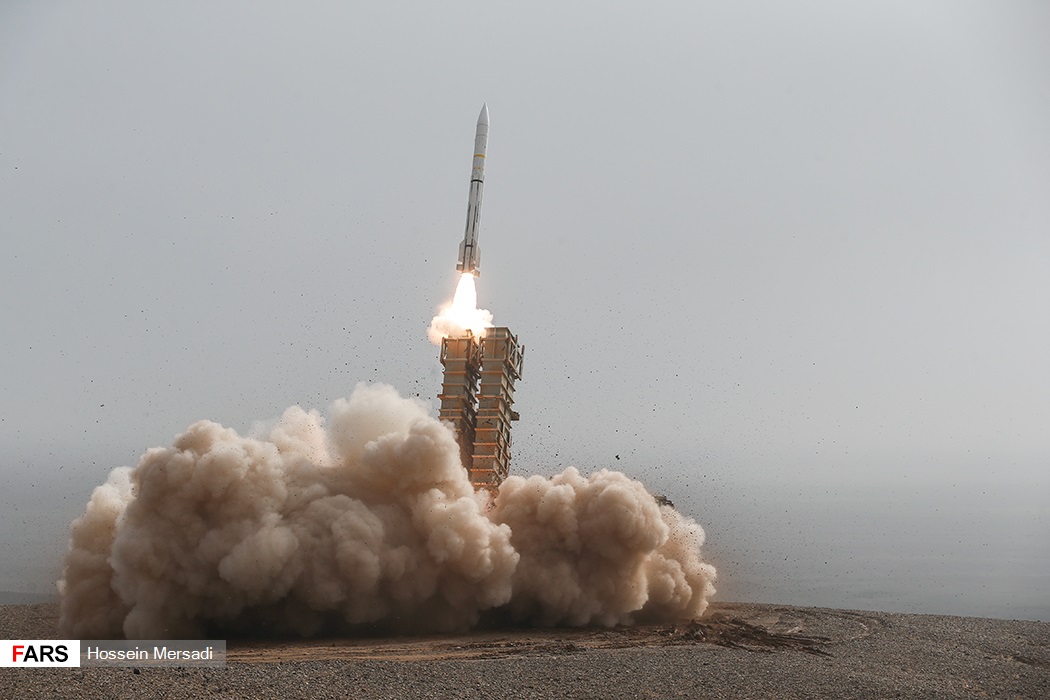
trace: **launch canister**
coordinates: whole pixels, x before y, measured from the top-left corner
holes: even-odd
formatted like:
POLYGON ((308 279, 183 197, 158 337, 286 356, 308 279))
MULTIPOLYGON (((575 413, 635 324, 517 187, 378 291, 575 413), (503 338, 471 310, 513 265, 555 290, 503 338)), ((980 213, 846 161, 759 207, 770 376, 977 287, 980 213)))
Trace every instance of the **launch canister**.
POLYGON ((484 183, 484 175, 489 125, 489 115, 486 103, 480 113, 477 124, 469 192, 466 225, 464 238, 459 248, 459 256, 456 269, 462 273, 469 273, 479 277, 480 252, 478 245, 478 239, 484 183))

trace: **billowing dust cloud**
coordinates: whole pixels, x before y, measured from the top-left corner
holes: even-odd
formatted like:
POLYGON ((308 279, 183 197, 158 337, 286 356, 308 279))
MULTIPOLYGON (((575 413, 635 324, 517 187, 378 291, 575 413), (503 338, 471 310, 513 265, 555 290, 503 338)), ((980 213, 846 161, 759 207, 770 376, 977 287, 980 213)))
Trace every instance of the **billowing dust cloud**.
POLYGON ((529 623, 584 625, 695 618, 705 611, 716 571, 699 558, 705 534, 694 521, 655 501, 639 482, 606 469, 586 477, 571 468, 554 478, 510 476, 494 497, 471 489, 451 427, 430 416, 422 401, 402 398, 390 386, 360 386, 346 399, 334 403, 326 420, 316 412, 290 407, 264 438, 244 437, 211 421, 196 422, 169 447, 149 449, 135 468, 114 469, 107 484, 96 488, 84 514, 73 523, 63 579, 60 631, 71 638, 193 638, 216 634, 310 634, 364 628, 397 631, 464 630, 490 615, 529 623))
POLYGON ((443 337, 462 337, 468 329, 476 336, 480 336, 486 328, 493 327, 493 315, 489 310, 477 308, 477 296, 474 276, 468 272, 461 276, 452 302, 441 307, 437 316, 434 317, 428 330, 428 338, 434 345, 441 345, 443 337))

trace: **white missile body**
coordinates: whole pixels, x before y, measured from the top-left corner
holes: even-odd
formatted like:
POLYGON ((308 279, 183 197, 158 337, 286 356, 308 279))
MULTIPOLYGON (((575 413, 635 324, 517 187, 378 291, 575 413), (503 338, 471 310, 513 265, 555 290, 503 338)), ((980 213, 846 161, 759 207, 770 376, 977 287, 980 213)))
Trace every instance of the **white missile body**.
POLYGON ((481 110, 477 124, 469 193, 465 234, 459 249, 459 256, 456 269, 462 273, 472 273, 475 277, 479 276, 480 251, 478 245, 478 239, 484 183, 484 174, 487 146, 489 123, 487 104, 481 110))

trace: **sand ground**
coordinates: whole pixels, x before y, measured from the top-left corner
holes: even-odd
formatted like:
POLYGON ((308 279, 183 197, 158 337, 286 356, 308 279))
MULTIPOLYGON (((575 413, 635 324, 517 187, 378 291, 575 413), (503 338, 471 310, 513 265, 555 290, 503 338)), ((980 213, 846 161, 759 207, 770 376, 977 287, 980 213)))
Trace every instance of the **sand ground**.
MULTIPOLYGON (((0 669, 0 698, 498 698, 947 698, 951 697, 1050 698, 1050 623, 923 615, 911 615, 753 604, 717 603, 700 622, 610 629, 505 629, 420 637, 333 639, 298 641, 230 641, 227 669, 0 669)), ((56 638, 57 605, 0 606, 0 639, 56 638)))

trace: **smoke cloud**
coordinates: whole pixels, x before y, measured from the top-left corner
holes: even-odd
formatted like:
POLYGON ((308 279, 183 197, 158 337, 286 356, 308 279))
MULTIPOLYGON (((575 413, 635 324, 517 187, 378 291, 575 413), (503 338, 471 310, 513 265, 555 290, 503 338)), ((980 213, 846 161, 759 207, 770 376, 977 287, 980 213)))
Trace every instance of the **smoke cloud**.
POLYGON ((714 568, 699 558, 705 534, 697 523, 655 500, 639 482, 606 469, 585 477, 572 468, 553 478, 510 476, 495 495, 474 492, 462 467, 452 428, 430 416, 424 403, 400 397, 392 387, 360 385, 349 399, 334 403, 326 420, 317 412, 290 407, 264 437, 244 437, 209 420, 193 424, 168 447, 148 450, 134 469, 118 468, 94 491, 84 514, 73 522, 63 578, 60 631, 71 638, 193 638, 215 634, 309 634, 361 626, 397 631, 465 630, 491 612, 530 623, 583 625, 697 618, 713 592, 714 568))

